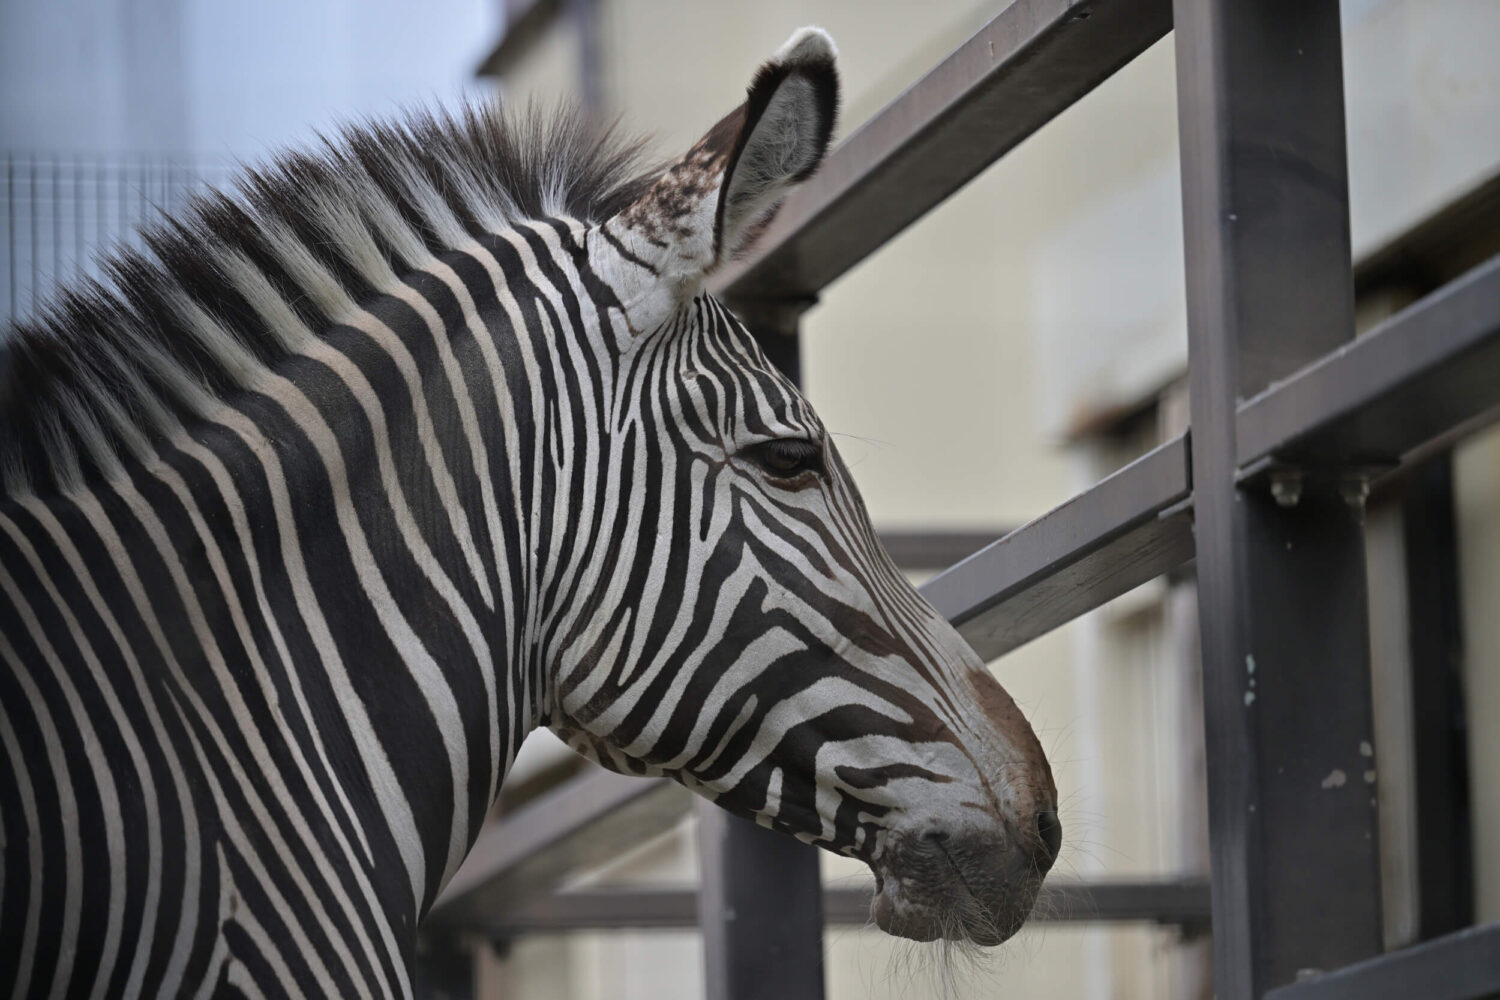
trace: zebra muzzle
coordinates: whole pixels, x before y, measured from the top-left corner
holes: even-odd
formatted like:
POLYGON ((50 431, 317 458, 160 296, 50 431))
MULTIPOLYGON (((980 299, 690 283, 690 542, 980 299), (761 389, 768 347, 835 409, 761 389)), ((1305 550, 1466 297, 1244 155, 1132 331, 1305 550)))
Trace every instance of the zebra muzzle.
POLYGON ((875 924, 890 934, 918 941, 948 940, 969 941, 984 946, 998 945, 1015 934, 1031 914, 1044 877, 1056 857, 1060 829, 1054 813, 1048 812, 1037 820, 1038 835, 1014 836, 1008 828, 994 831, 970 830, 954 833, 939 829, 893 838, 891 849, 876 868, 876 892, 871 906, 875 924))

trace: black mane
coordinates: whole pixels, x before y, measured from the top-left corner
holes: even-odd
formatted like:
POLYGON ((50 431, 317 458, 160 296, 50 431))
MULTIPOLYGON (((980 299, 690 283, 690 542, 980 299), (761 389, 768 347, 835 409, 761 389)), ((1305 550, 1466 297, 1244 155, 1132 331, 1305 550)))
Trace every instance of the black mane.
POLYGON ((605 221, 648 187, 657 172, 642 170, 642 143, 575 112, 510 114, 491 104, 453 112, 419 112, 397 120, 351 126, 312 150, 282 154, 266 167, 241 172, 234 197, 217 190, 198 197, 184 210, 142 231, 149 250, 115 249, 101 259, 107 282, 88 280, 60 291, 38 317, 15 323, 0 336, 0 478, 9 494, 67 487, 100 471, 101 457, 132 450, 170 430, 171 418, 187 423, 193 412, 181 389, 188 383, 218 398, 233 390, 233 375, 222 362, 224 344, 269 366, 286 353, 284 334, 269 328, 229 276, 248 262, 313 332, 332 324, 286 266, 289 241, 310 254, 356 304, 379 293, 375 279, 329 230, 329 211, 366 229, 389 269, 399 276, 415 267, 396 246, 440 251, 457 225, 471 235, 521 220, 565 216, 589 223, 605 221), (184 301, 200 309, 196 326, 185 314, 184 301), (448 214, 434 226, 434 197, 448 214))

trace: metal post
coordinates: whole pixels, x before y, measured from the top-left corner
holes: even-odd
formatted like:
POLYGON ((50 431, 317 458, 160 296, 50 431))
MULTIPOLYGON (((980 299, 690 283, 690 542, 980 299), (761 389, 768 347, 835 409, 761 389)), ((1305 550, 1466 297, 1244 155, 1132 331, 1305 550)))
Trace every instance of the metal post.
MULTIPOLYGON (((823 897, 817 849, 782 833, 765 829, 702 801, 697 808, 700 864, 699 921, 703 933, 707 1000, 820 1000, 824 997, 823 934, 823 897)), ((735 311, 755 334, 770 361, 795 382, 800 380, 800 355, 797 334, 798 318, 809 303, 735 303, 735 311)))
POLYGON ((1414 472, 1402 500, 1409 628, 1410 697, 1413 715, 1418 898, 1417 931, 1420 941, 1461 930, 1474 922, 1474 878, 1466 710, 1462 678, 1463 646, 1452 457, 1445 454, 1414 472))
POLYGON ((471 950, 448 941, 439 942, 435 945, 422 940, 418 946, 413 969, 413 995, 421 1000, 475 1000, 475 958, 471 950))
POLYGON ((776 300, 736 300, 729 303, 734 312, 754 335, 767 358, 794 383, 800 386, 801 377, 799 325, 802 314, 816 302, 811 299, 776 300))
POLYGON ((700 869, 699 920, 703 936, 707 1000, 820 1000, 824 997, 822 893, 817 849, 703 802, 698 806, 700 869))
POLYGON ((1357 481, 1338 485, 1340 469, 1289 469, 1272 484, 1236 482, 1236 402, 1353 337, 1340 25, 1337 0, 1175 0, 1175 18, 1190 348, 1193 466, 1212 851, 1215 980, 1219 1000, 1251 1000, 1309 969, 1334 969, 1378 953, 1381 927, 1361 490, 1357 481))

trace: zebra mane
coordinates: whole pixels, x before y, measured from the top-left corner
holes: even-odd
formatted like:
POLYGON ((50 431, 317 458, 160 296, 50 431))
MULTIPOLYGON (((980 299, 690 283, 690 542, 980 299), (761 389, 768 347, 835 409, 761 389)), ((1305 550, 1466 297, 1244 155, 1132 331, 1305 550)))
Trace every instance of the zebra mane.
POLYGON ((179 212, 142 230, 147 251, 119 247, 100 258, 104 281, 90 279, 60 292, 38 317, 15 323, 0 336, 0 480, 8 494, 75 487, 90 478, 117 472, 122 453, 147 458, 160 439, 247 384, 255 375, 410 273, 441 249, 525 220, 565 216, 590 224, 610 218, 646 190, 660 171, 643 169, 643 142, 573 110, 508 112, 485 103, 455 113, 426 111, 348 127, 311 150, 285 153, 263 168, 243 170, 233 183, 234 195, 213 189, 179 212))

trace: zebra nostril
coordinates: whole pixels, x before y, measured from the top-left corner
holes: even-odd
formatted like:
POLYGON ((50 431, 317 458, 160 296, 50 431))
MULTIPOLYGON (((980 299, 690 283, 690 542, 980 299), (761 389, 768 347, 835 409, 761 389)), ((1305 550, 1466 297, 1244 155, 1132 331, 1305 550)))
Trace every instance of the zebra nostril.
POLYGON ((1037 813, 1037 828, 1043 850, 1040 862, 1043 871, 1048 870, 1056 860, 1061 848, 1062 832, 1060 821, 1055 811, 1044 810, 1037 813))
POLYGON ((932 830, 923 834, 923 839, 937 845, 943 845, 949 838, 949 834, 941 830, 932 830))

